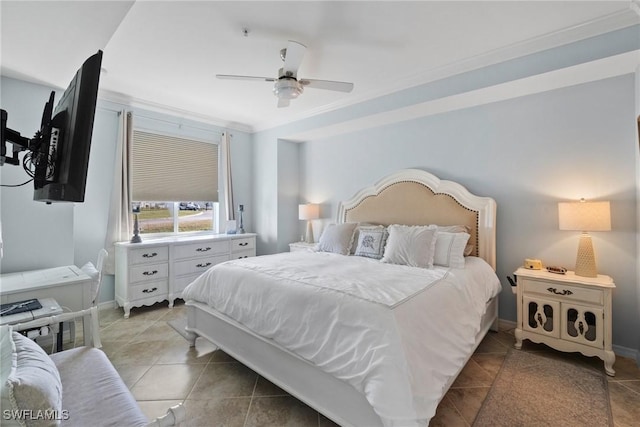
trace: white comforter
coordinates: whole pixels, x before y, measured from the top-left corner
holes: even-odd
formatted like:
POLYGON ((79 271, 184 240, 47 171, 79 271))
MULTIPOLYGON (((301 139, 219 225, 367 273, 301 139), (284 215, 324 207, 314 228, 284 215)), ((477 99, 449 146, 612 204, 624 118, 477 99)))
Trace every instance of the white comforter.
POLYGON ((488 300, 500 292, 500 283, 490 266, 479 258, 467 257, 465 269, 425 269, 389 264, 361 257, 321 253, 294 252, 230 261, 213 267, 189 285, 183 292, 183 299, 203 302, 310 362, 326 372, 349 383, 363 393, 386 426, 427 425, 433 415, 449 379, 456 374, 472 350, 488 300))

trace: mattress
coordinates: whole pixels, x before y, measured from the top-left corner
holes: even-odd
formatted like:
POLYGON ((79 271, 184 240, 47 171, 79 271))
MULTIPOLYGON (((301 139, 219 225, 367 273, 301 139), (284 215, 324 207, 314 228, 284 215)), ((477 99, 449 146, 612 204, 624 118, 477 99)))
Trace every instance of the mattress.
POLYGON ((487 302, 501 291, 500 283, 491 267, 480 258, 467 256, 464 269, 435 268, 427 269, 385 263, 367 258, 326 253, 294 252, 236 260, 214 266, 189 285, 183 292, 183 298, 204 303, 279 346, 297 355, 323 371, 349 384, 364 395, 386 426, 426 425, 433 415, 448 382, 459 370, 473 349, 487 302))

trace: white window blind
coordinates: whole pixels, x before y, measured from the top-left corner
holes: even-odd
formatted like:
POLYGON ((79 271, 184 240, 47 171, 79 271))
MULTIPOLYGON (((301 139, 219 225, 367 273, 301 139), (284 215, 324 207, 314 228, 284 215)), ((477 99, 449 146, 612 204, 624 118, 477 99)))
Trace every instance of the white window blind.
POLYGON ((132 180, 132 201, 218 201, 218 144, 209 143, 140 131, 134 131, 131 158, 132 180))

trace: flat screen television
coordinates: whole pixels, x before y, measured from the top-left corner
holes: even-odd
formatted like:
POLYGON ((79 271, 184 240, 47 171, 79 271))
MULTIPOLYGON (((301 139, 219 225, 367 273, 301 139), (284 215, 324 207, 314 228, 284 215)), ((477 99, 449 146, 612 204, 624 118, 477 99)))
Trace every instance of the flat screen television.
POLYGON ((101 50, 88 58, 78 70, 63 94, 55 109, 53 108, 55 92, 51 92, 49 99, 46 103, 42 114, 41 127, 31 139, 20 136, 20 133, 6 127, 8 113, 2 109, 2 134, 0 163, 19 164, 18 152, 28 150, 23 159, 23 167, 28 174, 33 177, 34 189, 34 200, 48 203, 57 202, 84 202, 86 182, 102 58, 101 50), (13 143, 12 154, 7 156, 6 142, 13 143))
POLYGON ((43 114, 42 139, 36 151, 42 156, 35 166, 34 187, 34 200, 48 202, 84 202, 86 184, 92 135, 102 58, 102 50, 87 59, 71 81, 54 110, 50 113, 54 97, 53 92, 43 114), (46 125, 48 114, 51 114, 50 125, 46 125))

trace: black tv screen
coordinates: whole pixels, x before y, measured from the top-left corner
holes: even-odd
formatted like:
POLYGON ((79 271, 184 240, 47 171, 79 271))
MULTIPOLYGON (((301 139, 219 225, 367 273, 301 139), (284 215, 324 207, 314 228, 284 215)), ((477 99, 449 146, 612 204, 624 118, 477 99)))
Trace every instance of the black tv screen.
POLYGON ((37 151, 48 160, 37 162, 34 179, 34 200, 46 202, 84 202, 90 151, 102 58, 102 50, 98 52, 86 60, 77 72, 52 113, 51 108, 53 101, 53 96, 45 107, 43 115, 43 141, 37 151), (47 117, 51 113, 51 120, 47 117))

